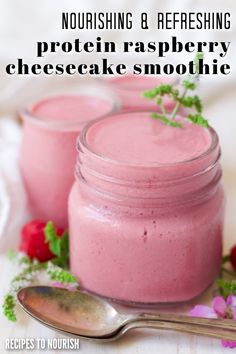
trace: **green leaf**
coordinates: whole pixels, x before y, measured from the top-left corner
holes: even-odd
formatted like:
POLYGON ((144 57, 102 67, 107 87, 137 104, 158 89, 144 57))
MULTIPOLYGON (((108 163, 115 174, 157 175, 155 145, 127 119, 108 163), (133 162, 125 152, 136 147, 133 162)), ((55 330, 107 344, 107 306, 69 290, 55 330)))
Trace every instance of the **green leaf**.
POLYGON ((64 234, 61 236, 57 235, 56 229, 53 223, 51 222, 52 221, 48 222, 44 230, 46 242, 49 242, 49 248, 52 253, 56 256, 60 257, 62 254, 62 239, 63 239, 65 235, 66 238, 68 234, 64 234))
POLYGON ((69 254, 69 235, 67 231, 65 231, 61 237, 60 239, 61 241, 60 248, 61 246, 61 256, 67 257, 69 254))
POLYGON ((179 99, 179 102, 185 107, 186 107, 190 108, 195 107, 197 113, 201 113, 202 111, 202 103, 200 99, 197 95, 193 96, 186 96, 179 99))
POLYGON ((49 246, 50 250, 56 257, 53 261, 53 263, 58 265, 64 268, 67 267, 69 258, 69 236, 67 231, 64 232, 62 236, 58 236, 56 232, 56 230, 54 225, 51 221, 47 223, 47 224, 44 231, 45 231, 45 238, 48 243, 49 241, 49 246))
POLYGON ((191 122, 200 126, 207 128, 209 127, 209 123, 208 122, 203 116, 199 114, 194 114, 196 115, 189 114, 187 117, 191 122))
POLYGON ((16 320, 15 308, 16 306, 16 301, 13 295, 9 294, 7 294, 4 299, 3 307, 3 311, 4 315, 8 318, 8 320, 15 322, 16 320))
POLYGON ((193 97, 191 96, 185 96, 187 97, 180 98, 179 102, 185 107, 192 107, 194 103, 193 97))
POLYGON ((225 298, 226 298, 230 295, 236 295, 236 280, 226 280, 222 278, 218 279, 217 279, 216 283, 219 289, 221 295, 225 298))
POLYGON ((176 100, 179 98, 179 90, 178 89, 174 89, 172 86, 171 95, 175 101, 176 100))
POLYGON ((156 89, 150 89, 152 90, 145 91, 143 94, 144 97, 149 99, 153 99, 157 96, 156 89))
POLYGON ((49 248, 51 252, 55 255, 59 257, 61 256, 61 241, 56 232, 53 222, 49 221, 46 225, 44 230, 45 236, 46 241, 49 242, 49 248))
POLYGON ((152 118, 160 120, 165 124, 169 126, 181 128, 182 126, 182 124, 178 122, 174 121, 176 120, 168 119, 167 117, 160 115, 156 113, 152 113, 151 116, 152 118))
POLYGON ((196 95, 194 96, 193 97, 193 104, 195 107, 197 112, 200 113, 202 112, 202 103, 200 98, 196 95))
POLYGON ((223 256, 222 260, 222 264, 224 264, 230 261, 230 255, 226 255, 224 256, 223 256))
POLYGON ((178 93, 178 90, 173 90, 173 89, 172 85, 168 84, 160 84, 160 85, 152 89, 148 90, 144 92, 144 97, 149 99, 153 99, 157 97, 155 96, 162 96, 170 94, 175 95, 178 93))
POLYGON ((167 94, 171 94, 172 90, 172 85, 168 84, 161 84, 160 86, 155 89, 158 91, 159 95, 163 96, 163 95, 167 94))
POLYGON ((182 83, 183 87, 187 90, 195 90, 196 88, 196 84, 193 82, 189 80, 184 80, 182 83))

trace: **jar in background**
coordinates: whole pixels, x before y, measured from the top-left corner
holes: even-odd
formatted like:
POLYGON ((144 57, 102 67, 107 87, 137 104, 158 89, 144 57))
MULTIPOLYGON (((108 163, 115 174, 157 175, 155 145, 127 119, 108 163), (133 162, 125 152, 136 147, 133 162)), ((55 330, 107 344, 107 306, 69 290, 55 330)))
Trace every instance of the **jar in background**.
POLYGON ((115 108, 114 101, 90 96, 64 95, 60 96, 50 97, 42 100, 22 112, 21 116, 23 120, 23 132, 21 149, 20 154, 20 167, 29 202, 29 207, 33 217, 45 221, 52 220, 57 226, 66 228, 68 226, 67 215, 67 201, 69 192, 74 179, 73 174, 74 166, 76 159, 76 149, 75 147, 76 139, 82 128, 89 121, 112 112, 115 108))
POLYGON ((213 281, 219 272, 221 264, 224 209, 224 194, 221 182, 221 167, 219 163, 220 150, 218 136, 212 128, 206 129, 188 122, 183 121, 184 128, 173 128, 151 118, 149 112, 134 112, 130 113, 120 113, 97 120, 86 127, 81 134, 78 141, 78 158, 76 166, 75 181, 70 194, 69 201, 70 258, 71 271, 78 277, 81 287, 96 294, 128 303, 134 302, 143 304, 180 302, 190 300, 204 291, 213 281))
MULTIPOLYGON (((117 76, 106 80, 107 85, 112 91, 114 95, 118 98, 120 102, 120 106, 121 110, 126 112, 135 110, 139 111, 142 110, 147 111, 151 110, 155 111, 159 111, 159 106, 152 100, 143 97, 144 91, 151 89, 161 84, 174 83, 167 77, 159 76, 155 76, 142 75, 138 76, 132 75, 127 75, 125 76, 117 76)), ((167 111, 170 111, 174 108, 175 102, 169 98, 164 97, 163 100, 164 105, 167 111)))

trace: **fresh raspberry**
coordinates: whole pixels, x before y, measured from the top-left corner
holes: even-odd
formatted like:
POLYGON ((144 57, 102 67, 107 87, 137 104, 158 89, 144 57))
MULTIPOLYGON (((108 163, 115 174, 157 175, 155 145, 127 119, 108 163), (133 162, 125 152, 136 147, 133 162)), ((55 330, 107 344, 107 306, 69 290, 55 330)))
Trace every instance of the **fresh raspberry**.
MULTIPOLYGON (((22 252, 26 253, 30 258, 35 258, 41 262, 45 262, 55 257, 51 252, 49 248, 49 244, 46 242, 45 238, 44 229, 47 223, 40 221, 34 220, 26 224, 25 224, 21 231, 21 240, 19 248, 22 252)), ((64 230, 60 229, 56 229, 57 235, 60 236, 63 234, 64 230)))
POLYGON ((233 267, 236 272, 236 245, 231 249, 230 254, 230 260, 233 267))

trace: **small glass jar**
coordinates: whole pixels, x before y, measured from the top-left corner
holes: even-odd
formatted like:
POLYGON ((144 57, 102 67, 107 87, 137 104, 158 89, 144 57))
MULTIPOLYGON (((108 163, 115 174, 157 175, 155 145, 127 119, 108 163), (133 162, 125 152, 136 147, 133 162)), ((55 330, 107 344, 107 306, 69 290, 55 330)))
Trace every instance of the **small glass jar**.
POLYGON ((219 163, 220 151, 218 137, 213 128, 205 129, 187 122, 186 129, 168 127, 159 121, 153 120, 148 112, 133 112, 131 113, 119 113, 93 122, 84 129, 78 140, 78 157, 75 173, 75 180, 69 198, 70 258, 71 271, 77 276, 82 287, 96 294, 123 302, 145 304, 182 302, 192 299, 204 291, 213 281, 219 272, 221 264, 224 209, 224 194, 221 182, 221 167, 219 163), (183 160, 183 151, 188 154, 189 146, 194 152, 191 157, 183 160), (168 148, 168 164, 163 156, 168 148), (108 137, 109 123, 111 128, 112 136, 108 137), (152 157, 148 151, 151 143, 152 157), (155 152, 155 144, 159 144, 155 152))
MULTIPOLYGON (((138 76, 132 75, 126 75, 124 76, 114 77, 106 80, 107 85, 112 91, 115 96, 119 99, 120 103, 120 110, 127 112, 136 110, 138 111, 142 110, 146 111, 151 110, 155 111, 159 111, 159 106, 152 100, 148 99, 143 96, 144 91, 151 89, 161 84, 173 83, 170 78, 161 76, 154 76, 156 77, 145 75, 138 76)), ((174 102, 169 98, 164 98, 163 102, 167 111, 171 111, 174 107, 174 102)))
POLYGON ((74 166, 76 159, 76 150, 75 146, 76 140, 83 126, 89 121, 110 113, 115 109, 115 101, 108 99, 104 99, 93 96, 64 95, 45 98, 20 113, 23 120, 23 132, 20 156, 20 168, 26 190, 28 197, 29 208, 33 217, 45 221, 52 220, 59 227, 68 228, 67 205, 68 195, 74 180, 73 174, 74 166))

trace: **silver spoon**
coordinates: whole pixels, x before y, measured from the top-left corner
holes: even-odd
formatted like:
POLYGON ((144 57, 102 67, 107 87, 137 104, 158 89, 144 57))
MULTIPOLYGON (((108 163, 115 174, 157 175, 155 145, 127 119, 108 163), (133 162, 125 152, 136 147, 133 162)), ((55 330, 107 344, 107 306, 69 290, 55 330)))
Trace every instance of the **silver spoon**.
POLYGON ((137 328, 152 328, 170 330, 200 335, 228 340, 236 341, 236 321, 225 319, 215 319, 197 318, 174 314, 167 314, 163 313, 159 314, 126 314, 120 313, 108 302, 100 298, 81 291, 70 291, 65 289, 46 286, 32 286, 21 289, 18 293, 17 297, 20 304, 27 313, 43 324, 54 330, 68 334, 99 341, 110 341, 119 338, 129 330, 137 328))

